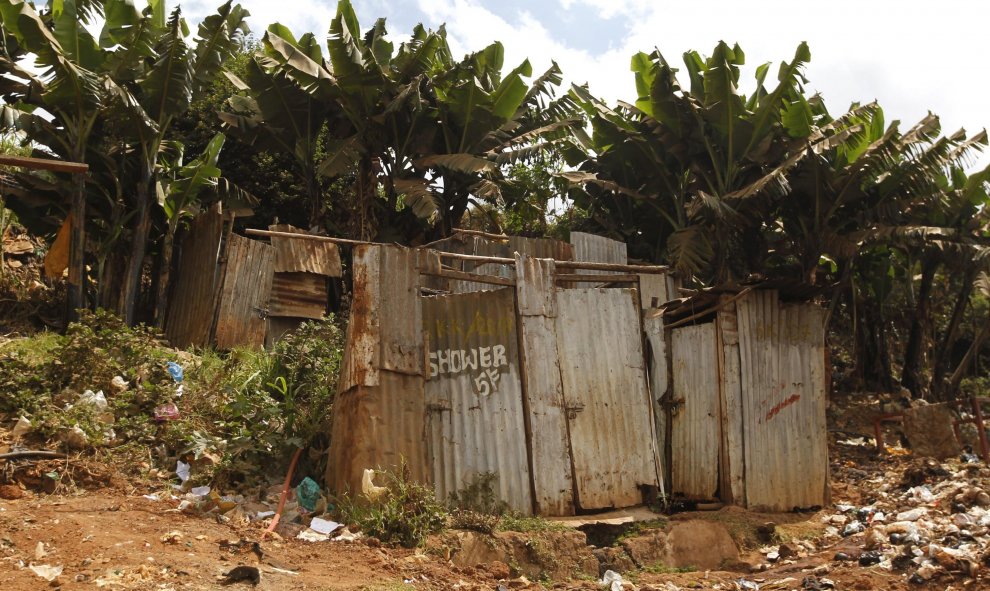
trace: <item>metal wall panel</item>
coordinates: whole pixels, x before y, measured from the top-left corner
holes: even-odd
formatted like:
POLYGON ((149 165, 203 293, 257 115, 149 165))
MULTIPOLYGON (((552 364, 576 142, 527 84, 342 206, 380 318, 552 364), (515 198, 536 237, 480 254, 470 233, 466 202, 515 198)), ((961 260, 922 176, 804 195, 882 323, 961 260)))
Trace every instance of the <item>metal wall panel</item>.
POLYGON ((381 263, 379 271, 379 290, 380 295, 378 316, 381 339, 381 369, 410 374, 422 375, 424 368, 424 354, 422 334, 422 310, 419 298, 420 277, 419 272, 419 250, 390 245, 376 247, 381 249, 381 263))
POLYGON ((827 445, 825 416, 824 311, 814 304, 781 304, 776 290, 755 291, 737 301, 742 377, 743 431, 745 435, 745 457, 746 503, 752 508, 784 511, 797 507, 821 506, 826 503, 827 445))
POLYGON ((265 319, 272 284, 274 264, 274 248, 267 244, 233 234, 228 237, 224 275, 217 314, 216 333, 216 343, 219 348, 226 349, 238 346, 263 346, 266 329, 265 319))
POLYGON ((556 327, 565 405, 568 414, 570 439, 578 504, 581 509, 633 506, 642 503, 641 484, 657 485, 654 430, 651 405, 647 390, 640 324, 640 303, 635 289, 558 289, 556 327))
POLYGON ((556 290, 553 279, 554 261, 546 259, 536 259, 516 254, 518 274, 516 289, 522 347, 521 355, 524 372, 523 380, 528 423, 535 507, 537 513, 546 516, 574 515, 573 477, 568 428, 556 335, 556 290))
MULTIPOLYGON (((292 272, 304 272, 335 277, 341 277, 341 261, 338 248, 336 244, 329 242, 304 239, 293 239, 281 237, 271 237, 271 244, 276 249, 275 260, 275 273, 292 272)), ((308 232, 287 224, 269 225, 269 230, 279 232, 308 234, 308 232)))
MULTIPOLYGON (((574 254, 574 260, 585 262, 628 264, 627 251, 627 245, 623 242, 592 234, 571 231, 570 236, 570 242, 573 246, 574 254)), ((575 274, 593 274, 597 275, 620 274, 620 272, 577 269, 575 274)))
POLYGON ((429 456, 432 460, 433 483, 438 498, 445 499, 469 486, 483 473, 497 474, 495 493, 513 509, 526 514, 533 512, 515 312, 514 289, 504 288, 499 290, 422 298, 423 328, 428 340, 429 377, 425 386, 429 456))
POLYGON ((313 273, 285 273, 275 272, 273 279, 272 288, 269 304, 269 316, 319 319, 324 317, 328 302, 327 280, 325 276, 313 273))
POLYGON ((645 342, 647 346, 646 357, 651 399, 654 416, 656 438, 657 460, 661 466, 657 471, 664 486, 665 475, 669 475, 669 467, 667 451, 669 443, 667 433, 668 417, 661 400, 669 397, 670 380, 668 368, 667 346, 662 313, 658 310, 652 309, 643 312, 643 327, 645 342))
POLYGON ((218 260, 224 219, 218 205, 196 217, 180 245, 180 257, 175 284, 171 297, 165 329, 166 336, 173 345, 179 347, 199 346, 204 347, 210 344, 215 311, 216 294, 218 287, 218 260))
POLYGON ((673 329, 671 339, 673 398, 676 405, 671 421, 671 492, 695 499, 714 499, 718 486, 719 442, 719 386, 716 329, 714 322, 673 329))
POLYGON ((730 296, 724 295, 719 298, 722 306, 717 315, 720 391, 720 414, 721 436, 720 459, 720 494, 722 502, 745 506, 744 434, 742 417, 743 413, 738 323, 736 307, 730 296))
POLYGON ((677 290, 678 282, 674 276, 666 273, 658 274, 639 274, 639 288, 642 308, 645 310, 661 306, 665 303, 673 299, 680 297, 677 290))
POLYGON ((365 469, 397 470, 404 463, 411 478, 416 481, 429 484, 431 480, 430 464, 428 460, 425 427, 426 404, 423 377, 383 371, 377 386, 357 386, 338 394, 334 401, 331 428, 331 440, 326 476, 328 487, 338 494, 348 491, 360 491, 362 474, 365 469))
POLYGON ((381 254, 380 248, 375 245, 356 245, 353 250, 352 259, 352 300, 346 335, 346 342, 338 385, 338 392, 342 393, 350 390, 355 386, 375 386, 379 385, 380 347, 381 337, 379 319, 381 304, 379 273, 381 254))
MULTIPOLYGON (((516 253, 536 258, 547 258, 557 260, 574 260, 573 247, 566 242, 550 239, 507 236, 502 240, 476 235, 456 234, 450 238, 430 244, 430 248, 445 252, 453 252, 472 255, 511 258, 516 253)), ((480 274, 509 278, 515 278, 515 270, 512 265, 466 261, 446 261, 450 266, 458 270, 480 274)), ((460 280, 447 280, 445 286, 438 286, 455 293, 466 293, 476 291, 498 289, 496 285, 460 280)), ((435 281, 431 279, 433 286, 437 286, 435 281)))

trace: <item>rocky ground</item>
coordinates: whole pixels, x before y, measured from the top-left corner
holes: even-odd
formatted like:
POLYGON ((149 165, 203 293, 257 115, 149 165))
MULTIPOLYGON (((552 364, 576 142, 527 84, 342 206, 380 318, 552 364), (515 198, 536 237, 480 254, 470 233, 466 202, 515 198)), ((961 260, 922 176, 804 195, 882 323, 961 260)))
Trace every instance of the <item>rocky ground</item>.
MULTIPOLYGON (((263 535, 279 493, 277 484, 259 492, 255 500, 173 489, 174 474, 137 481, 122 479, 95 457, 0 460, 0 574, 3 589, 213 589, 226 582, 244 589, 541 589, 781 589, 980 589, 990 587, 990 469, 968 454, 942 461, 916 456, 898 444, 880 455, 869 441, 855 435, 869 426, 862 409, 851 406, 832 418, 831 449, 832 504, 812 513, 765 514, 734 508, 659 515, 643 523, 584 523, 578 529, 534 520, 519 531, 494 531, 481 527, 446 530, 418 549, 391 548, 344 527, 324 536, 301 523, 284 523, 270 536, 263 535), (245 580, 232 582, 223 576, 231 571, 245 580)), ((0 454, 10 450, 11 431, 0 431, 0 454)), ((286 508, 290 518, 298 514, 298 500, 290 498, 286 508)))

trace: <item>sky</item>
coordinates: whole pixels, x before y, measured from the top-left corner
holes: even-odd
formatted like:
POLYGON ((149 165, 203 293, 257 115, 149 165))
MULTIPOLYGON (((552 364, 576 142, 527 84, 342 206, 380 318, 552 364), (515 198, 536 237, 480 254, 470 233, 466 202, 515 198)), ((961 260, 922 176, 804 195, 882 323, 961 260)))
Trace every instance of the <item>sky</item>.
MULTIPOLYGON (((694 49, 707 56, 720 40, 741 45, 747 60, 740 86, 744 92, 752 91, 754 70, 760 63, 790 61, 799 42, 808 41, 813 57, 806 70, 810 91, 821 93, 832 115, 843 113, 852 102, 880 101, 889 122, 898 118, 906 128, 931 111, 940 116, 945 134, 963 127, 971 133, 990 126, 990 44, 986 43, 990 21, 990 4, 981 0, 896 0, 829 0, 825 2, 762 0, 755 2, 716 0, 693 1, 639 0, 352 0, 363 30, 384 16, 391 38, 399 43, 418 22, 435 29, 445 22, 452 51, 458 57, 499 40, 505 45, 507 69, 528 58, 538 75, 555 59, 564 71, 565 83, 588 83, 592 92, 610 102, 635 99, 635 89, 629 63, 634 52, 660 50, 670 63, 681 64, 681 53, 694 49)), ((269 23, 279 21, 298 34, 311 31, 323 40, 336 9, 334 0, 239 0, 253 15, 248 21, 259 38, 269 23)), ((214 7, 219 1, 193 0, 180 3, 191 25, 214 7)), ((984 155, 979 162, 990 165, 990 155, 984 155)))

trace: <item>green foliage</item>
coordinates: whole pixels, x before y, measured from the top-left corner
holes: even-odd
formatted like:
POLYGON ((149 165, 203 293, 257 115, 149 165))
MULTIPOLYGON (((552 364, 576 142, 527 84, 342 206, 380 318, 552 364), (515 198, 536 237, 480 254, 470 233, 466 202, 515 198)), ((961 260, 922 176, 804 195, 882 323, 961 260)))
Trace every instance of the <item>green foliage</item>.
POLYGON ((448 513, 443 503, 437 500, 431 488, 411 480, 407 467, 404 463, 396 472, 385 472, 385 492, 375 502, 360 498, 344 497, 339 499, 337 509, 340 519, 349 524, 355 524, 366 534, 377 538, 386 543, 397 544, 410 548, 422 545, 429 535, 442 531, 448 525, 448 513))
POLYGON ((72 425, 79 425, 96 445, 111 445, 110 452, 135 444, 163 447, 168 456, 207 461, 197 463, 198 480, 241 480, 268 473, 297 447, 312 448, 326 432, 342 354, 342 332, 333 319, 305 323, 297 333, 286 336, 271 353, 255 349, 237 349, 224 356, 210 350, 193 353, 177 351, 162 343, 157 332, 143 326, 127 327, 121 319, 105 311, 83 313, 79 322, 71 325, 64 336, 48 333, 13 340, 0 347, 0 412, 10 416, 25 415, 33 422, 35 435, 47 440, 72 425), (83 405, 72 405, 85 389, 104 390, 114 420, 110 426, 83 405), (164 422, 155 421, 155 408, 170 401, 179 407, 180 418, 164 422), (181 398, 167 369, 168 361, 177 361, 185 369, 181 398), (130 383, 126 391, 113 390, 110 380, 119 375, 130 383), (107 440, 108 426, 116 433, 116 441, 107 440))

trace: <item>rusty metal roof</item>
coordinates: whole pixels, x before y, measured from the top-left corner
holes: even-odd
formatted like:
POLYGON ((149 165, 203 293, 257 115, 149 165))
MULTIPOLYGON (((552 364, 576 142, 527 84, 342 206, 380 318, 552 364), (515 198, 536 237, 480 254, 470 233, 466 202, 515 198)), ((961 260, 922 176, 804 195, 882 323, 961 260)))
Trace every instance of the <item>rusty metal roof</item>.
MULTIPOLYGON (((294 272, 305 272, 334 277, 341 277, 341 261, 337 245, 333 243, 313 240, 294 240, 289 238, 272 236, 270 241, 275 250, 275 273, 294 272)), ((309 232, 286 224, 279 224, 268 227, 272 231, 305 234, 309 232)))

